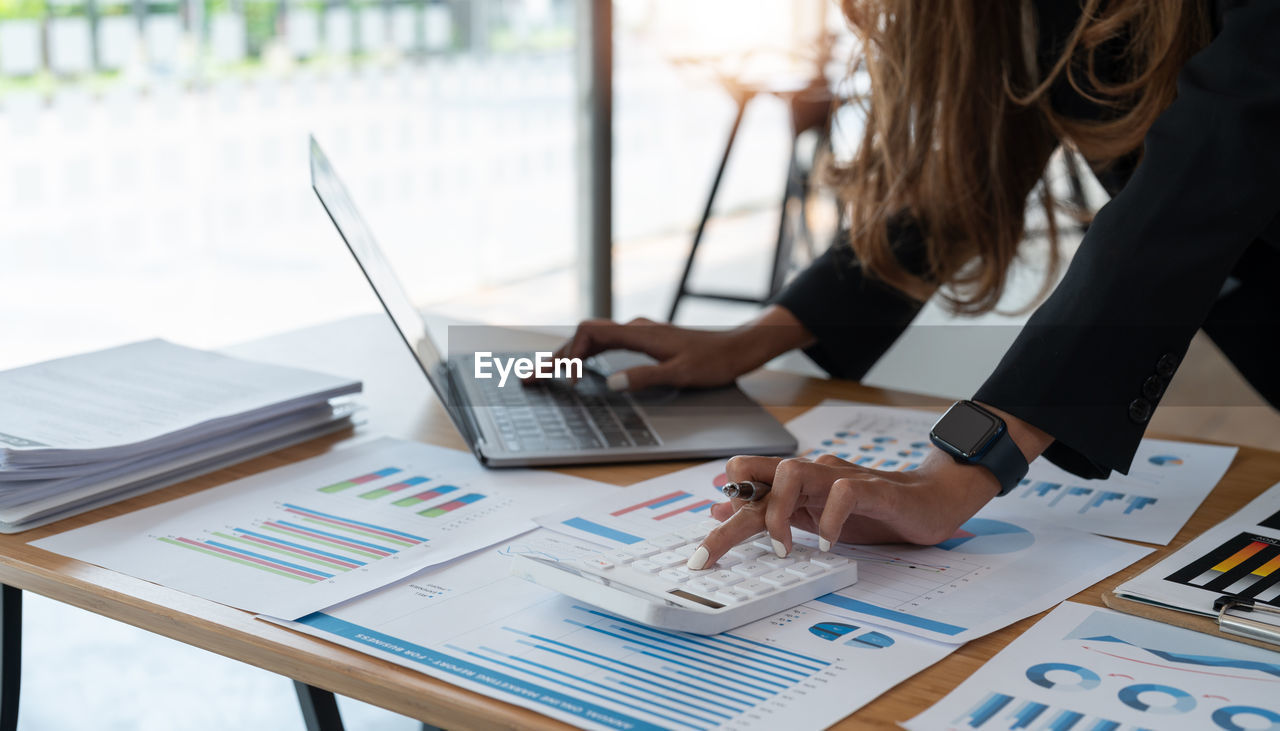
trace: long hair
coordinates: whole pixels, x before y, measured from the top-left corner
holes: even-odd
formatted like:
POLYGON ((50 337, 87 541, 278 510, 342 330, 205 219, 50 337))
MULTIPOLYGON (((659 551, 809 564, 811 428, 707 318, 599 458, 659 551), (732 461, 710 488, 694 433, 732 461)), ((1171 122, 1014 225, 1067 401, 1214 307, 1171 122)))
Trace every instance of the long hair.
POLYGON ((833 168, 832 179, 850 217, 850 242, 864 271, 921 300, 940 286, 949 306, 958 313, 976 314, 993 309, 1003 293, 1007 271, 1017 255, 1029 199, 1036 193, 1048 216, 1051 261, 1057 262, 1058 246, 1052 194, 1044 177, 1049 158, 1060 142, 1075 148, 1095 167, 1138 150, 1147 129, 1176 96, 1176 76, 1188 58, 1208 41, 1205 12, 1199 0, 1082 0, 1082 18, 1052 66, 1039 69, 1036 55, 1037 21, 1030 0, 841 0, 843 12, 862 43, 859 65, 870 76, 870 94, 859 103, 865 106, 864 138, 851 162, 833 168), (927 271, 920 277, 903 269, 887 238, 888 222, 905 215, 919 224, 927 245, 927 271), (1075 90, 1108 110, 1101 121, 1074 120, 1056 114, 1049 104, 1049 87, 1064 78, 1075 90), (1118 62, 1100 74, 1096 59, 1104 48, 1118 62))

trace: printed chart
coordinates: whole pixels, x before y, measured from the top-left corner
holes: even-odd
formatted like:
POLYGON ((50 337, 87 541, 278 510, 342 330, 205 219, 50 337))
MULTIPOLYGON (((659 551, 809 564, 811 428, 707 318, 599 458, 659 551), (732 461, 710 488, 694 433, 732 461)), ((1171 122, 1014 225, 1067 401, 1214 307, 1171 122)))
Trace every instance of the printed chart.
POLYGON ((533 527, 528 516, 550 505, 567 504, 617 490, 601 484, 542 472, 520 471, 489 472, 477 465, 470 454, 411 442, 379 439, 39 541, 40 547, 233 606, 285 618, 295 618, 371 590, 419 570, 510 538, 533 527))
MULTIPOLYGON (((1034 462, 1026 478, 1005 497, 991 502, 982 512, 983 517, 1007 520, 1032 519, 1110 536, 1161 544, 1168 543, 1221 478, 1235 456, 1235 448, 1148 439, 1141 443, 1129 475, 1115 474, 1106 480, 1084 480, 1042 460, 1034 462)), ((811 457, 826 453, 876 470, 901 471, 915 469, 933 448, 927 437, 937 413, 833 401, 827 401, 787 424, 802 444, 801 455, 811 457)))
POLYGON ((1234 595, 1280 608, 1280 485, 1275 485, 1226 520, 1205 532, 1170 556, 1118 588, 1117 592, 1128 598, 1176 607, 1208 616, 1214 615, 1213 601, 1222 595, 1234 595))
POLYGON ((984 729, 1004 731, 1014 729, 1093 731, 1137 731, 1141 729, 1245 731, 1262 729, 1280 731, 1280 708, 1275 701, 1280 685, 1280 654, 1137 617, 1067 602, 1020 637, 937 704, 904 725, 915 731, 984 729))
MULTIPOLYGON (((1148 549, 1028 520, 998 520, 982 517, 969 520, 954 537, 936 546, 838 546, 836 551, 859 561, 859 581, 846 589, 818 598, 806 606, 830 613, 851 624, 871 623, 950 643, 964 642, 1049 607, 1147 554, 1148 549), (993 607, 990 598, 994 595, 1019 598, 993 607)), ((723 463, 717 461, 686 469, 626 488, 598 501, 536 518, 540 525, 583 540, 614 546, 633 544, 667 534, 707 519, 702 509, 687 509, 713 497, 711 489, 722 473, 723 463)), ((795 541, 815 547, 817 536, 796 532, 795 541)))
POLYGON ((837 622, 829 613, 799 607, 721 635, 701 636, 658 630, 609 615, 509 575, 505 564, 511 553, 532 553, 554 560, 572 559, 600 548, 541 529, 500 550, 491 550, 285 625, 391 661, 500 700, 511 702, 588 729, 667 729, 691 731, 728 727, 743 731, 826 727, 950 652, 953 648, 885 630, 837 622), (865 663, 868 652, 875 654, 875 663, 865 663), (826 636, 813 628, 830 628, 826 636))

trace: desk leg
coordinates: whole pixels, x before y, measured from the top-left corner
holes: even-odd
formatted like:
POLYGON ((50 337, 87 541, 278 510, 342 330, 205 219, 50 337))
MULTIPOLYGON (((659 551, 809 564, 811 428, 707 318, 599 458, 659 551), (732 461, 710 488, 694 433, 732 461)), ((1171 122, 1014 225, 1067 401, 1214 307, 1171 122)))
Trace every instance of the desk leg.
POLYGON ((295 691, 297 695, 307 731, 345 731, 337 704, 336 698, 332 692, 320 689, 294 680, 295 691))
POLYGON ((22 642, 22 589, 6 585, 0 585, 0 731, 16 731, 18 722, 19 702, 21 676, 22 642))

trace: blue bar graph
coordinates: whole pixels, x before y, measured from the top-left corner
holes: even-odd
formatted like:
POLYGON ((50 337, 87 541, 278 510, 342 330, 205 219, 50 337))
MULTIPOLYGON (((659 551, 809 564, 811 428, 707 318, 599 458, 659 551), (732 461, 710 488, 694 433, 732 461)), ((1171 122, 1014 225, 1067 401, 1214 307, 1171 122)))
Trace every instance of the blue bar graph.
POLYGON ((1054 718, 1046 728, 1046 731, 1068 731, 1074 727, 1085 715, 1074 711, 1063 710, 1054 718))
POLYGON ((1040 481, 1036 483, 1027 491, 1023 493, 1022 497, 1025 498, 1035 495, 1042 498, 1047 496, 1051 492, 1061 489, 1062 485, 1060 484, 1040 481))
POLYGON ((1013 700, 1012 696, 990 691, 986 697, 975 706, 961 719, 957 719, 956 723, 965 722, 972 728, 980 728, 1009 704, 1013 700))
POLYGON ((832 593, 818 597, 815 601, 872 616, 890 620, 906 625, 950 635, 957 635, 967 630, 967 628, 893 610, 837 594, 832 593))
POLYGON ((1141 509, 1147 505, 1153 504, 1157 502, 1157 498, 1136 495, 1130 498, 1128 506, 1124 511, 1126 515, 1141 509))
POLYGON ((1014 717, 1015 723, 1008 728, 1013 729, 1020 729, 1029 728, 1031 724, 1047 710, 1048 706, 1042 703, 1027 701, 1015 712, 1014 717))
POLYGON ((664 500, 648 504, 647 507, 652 510, 680 501, 690 496, 690 494, 686 492, 682 492, 664 500))
POLYGON ((1124 493, 1109 491, 1103 491, 1098 493, 1078 511, 1081 515, 1089 510, 1103 505, 1108 502, 1120 499, 1124 497, 1124 493))
POLYGON ((563 521, 564 525, 582 530, 616 542, 630 545, 644 541, 642 537, 630 534, 580 517, 576 517, 563 521))

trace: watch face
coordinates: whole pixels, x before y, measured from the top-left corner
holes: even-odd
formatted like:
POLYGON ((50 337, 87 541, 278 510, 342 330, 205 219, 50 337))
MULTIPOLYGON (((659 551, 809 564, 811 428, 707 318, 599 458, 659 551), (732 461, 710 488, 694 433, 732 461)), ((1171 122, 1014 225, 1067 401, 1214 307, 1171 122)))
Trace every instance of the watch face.
POLYGON ((978 454, 1000 430, 1000 421, 994 416, 967 402, 955 403, 933 427, 933 436, 951 446, 964 457, 972 457, 978 454))

